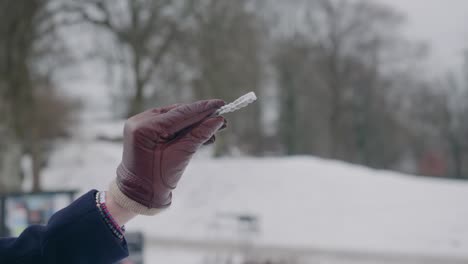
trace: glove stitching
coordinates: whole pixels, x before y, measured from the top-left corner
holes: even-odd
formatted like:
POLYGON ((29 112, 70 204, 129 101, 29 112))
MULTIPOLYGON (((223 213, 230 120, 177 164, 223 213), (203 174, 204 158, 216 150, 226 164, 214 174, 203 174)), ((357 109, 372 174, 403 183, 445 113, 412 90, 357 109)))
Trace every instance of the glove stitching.
POLYGON ((125 175, 124 178, 126 180, 130 181, 139 185, 140 186, 144 186, 148 184, 151 184, 151 182, 149 182, 144 178, 138 177, 131 172, 126 168, 124 164, 121 163, 121 164, 119 167, 120 172, 125 175))
MULTIPOLYGON (((152 191, 151 192, 151 204, 154 204, 154 199, 155 195, 154 188, 154 173, 155 159, 155 155, 156 151, 154 149, 152 152, 152 160, 153 160, 152 164, 151 175, 152 175, 151 180, 152 191)), ((161 165, 162 164, 160 161, 159 165, 160 165, 159 167, 161 167, 161 165)))
POLYGON ((166 181, 164 177, 162 165, 163 164, 163 160, 165 149, 171 144, 166 144, 168 145, 164 145, 161 151, 160 160, 159 162, 160 166, 160 175, 161 183, 166 187, 172 190, 175 188, 171 186, 166 182, 166 181))

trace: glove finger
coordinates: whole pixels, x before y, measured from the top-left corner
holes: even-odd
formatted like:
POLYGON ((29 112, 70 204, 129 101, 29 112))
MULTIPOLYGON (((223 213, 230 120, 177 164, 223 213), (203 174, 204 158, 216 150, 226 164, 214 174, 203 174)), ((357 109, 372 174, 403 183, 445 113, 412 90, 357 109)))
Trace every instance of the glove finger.
MULTIPOLYGON (((204 145, 209 145, 215 143, 216 139, 216 135, 213 135, 210 139, 203 144, 204 145)), ((227 119, 224 119, 223 125, 216 131, 219 132, 227 128, 227 119)))
POLYGON ((225 104, 224 101, 217 99, 210 100, 205 100, 183 105, 173 108, 166 113, 160 116, 160 124, 165 128, 168 135, 173 135, 181 131, 202 121, 208 117, 215 113, 216 110, 225 104))
POLYGON ((147 117, 151 114, 162 114, 167 112, 175 108, 184 105, 182 104, 173 104, 168 106, 152 108, 148 109, 143 112, 137 114, 132 117, 136 117, 134 118, 138 119, 142 117, 147 117))
POLYGON ((180 142, 182 144, 188 144, 184 147, 187 151, 192 152, 196 151, 201 145, 209 141, 219 129, 223 126, 224 122, 224 118, 220 116, 218 117, 209 118, 204 121, 192 129, 176 141, 180 142), (190 144, 185 143, 190 141, 190 144))
MULTIPOLYGON (((203 144, 204 145, 209 145, 215 143, 216 139, 216 135, 213 135, 210 139, 203 144)), ((219 132, 227 128, 228 124, 227 119, 224 119, 223 125, 216 131, 219 132)))
POLYGON ((162 107, 153 109, 153 113, 161 114, 169 112, 171 110, 184 105, 186 104, 177 103, 175 104, 174 104, 167 106, 162 107))
POLYGON ((227 119, 224 119, 224 122, 220 129, 217 131, 221 131, 227 128, 228 127, 228 123, 227 119))
POLYGON ((202 144, 204 145, 208 145, 213 144, 216 140, 216 135, 213 135, 211 138, 204 143, 202 144))

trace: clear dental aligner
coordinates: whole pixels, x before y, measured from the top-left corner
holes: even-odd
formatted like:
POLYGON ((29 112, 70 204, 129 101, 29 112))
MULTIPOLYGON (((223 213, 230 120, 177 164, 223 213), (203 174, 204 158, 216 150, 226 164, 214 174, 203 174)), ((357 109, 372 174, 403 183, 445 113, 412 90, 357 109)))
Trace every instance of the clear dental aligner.
POLYGON ((231 103, 225 105, 216 111, 214 115, 221 115, 239 110, 239 109, 243 108, 257 100, 257 98, 254 92, 250 92, 240 97, 231 103))

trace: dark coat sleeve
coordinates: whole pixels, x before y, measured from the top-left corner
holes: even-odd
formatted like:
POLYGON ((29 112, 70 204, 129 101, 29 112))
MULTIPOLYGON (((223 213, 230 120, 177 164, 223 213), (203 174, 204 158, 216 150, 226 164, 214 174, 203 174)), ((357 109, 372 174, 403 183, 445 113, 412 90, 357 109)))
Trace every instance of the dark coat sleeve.
POLYGON ((49 264, 62 263, 78 264, 84 263, 103 264, 114 263, 128 256, 126 241, 122 241, 113 235, 111 231, 102 218, 99 211, 96 206, 95 199, 96 190, 92 190, 75 201, 67 207, 59 211, 53 215, 46 226, 35 225, 28 228, 17 238, 6 238, 0 239, 0 263, 13 263, 30 264, 45 263, 49 264))

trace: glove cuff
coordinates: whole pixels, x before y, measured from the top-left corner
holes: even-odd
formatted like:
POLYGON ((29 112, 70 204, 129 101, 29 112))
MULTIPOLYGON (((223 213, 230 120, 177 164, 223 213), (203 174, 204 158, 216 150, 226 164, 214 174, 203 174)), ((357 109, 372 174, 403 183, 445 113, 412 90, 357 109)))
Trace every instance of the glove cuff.
POLYGON ((110 185, 108 193, 110 194, 116 203, 122 207, 131 211, 137 214, 152 216, 157 214, 164 210, 164 208, 149 208, 133 200, 125 195, 119 188, 115 180, 113 180, 110 185))

